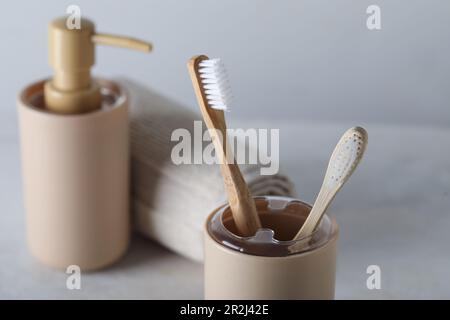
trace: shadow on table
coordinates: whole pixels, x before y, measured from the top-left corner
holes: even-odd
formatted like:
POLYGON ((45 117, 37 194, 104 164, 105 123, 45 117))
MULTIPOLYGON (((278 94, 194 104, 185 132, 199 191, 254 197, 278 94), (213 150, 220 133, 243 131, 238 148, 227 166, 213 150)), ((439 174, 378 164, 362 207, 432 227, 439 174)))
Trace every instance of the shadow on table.
POLYGON ((174 255, 174 253, 168 250, 151 240, 147 239, 140 235, 134 234, 131 238, 130 244, 128 249, 124 256, 116 263, 109 268, 111 271, 137 268, 143 265, 149 266, 161 264, 168 260, 181 259, 188 261, 190 261, 174 255))

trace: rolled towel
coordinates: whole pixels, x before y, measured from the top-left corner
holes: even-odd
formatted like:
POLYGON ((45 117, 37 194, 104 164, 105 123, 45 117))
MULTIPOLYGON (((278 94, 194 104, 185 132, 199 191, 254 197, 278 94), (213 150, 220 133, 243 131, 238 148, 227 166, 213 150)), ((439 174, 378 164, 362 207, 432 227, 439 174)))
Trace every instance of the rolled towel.
MULTIPOLYGON (((177 143, 171 141, 172 131, 182 127, 192 133, 194 121, 201 121, 200 114, 192 111, 180 104, 158 94, 148 88, 128 79, 119 79, 130 95, 131 174, 131 200, 133 215, 133 223, 137 231, 179 254, 197 261, 203 261, 202 229, 206 218, 216 207, 226 202, 225 193, 219 165, 191 164, 175 165, 171 159, 172 148, 177 143)), ((239 165, 253 195, 277 195, 294 196, 294 188, 289 179, 281 174, 266 176, 260 175, 260 165, 239 165)))

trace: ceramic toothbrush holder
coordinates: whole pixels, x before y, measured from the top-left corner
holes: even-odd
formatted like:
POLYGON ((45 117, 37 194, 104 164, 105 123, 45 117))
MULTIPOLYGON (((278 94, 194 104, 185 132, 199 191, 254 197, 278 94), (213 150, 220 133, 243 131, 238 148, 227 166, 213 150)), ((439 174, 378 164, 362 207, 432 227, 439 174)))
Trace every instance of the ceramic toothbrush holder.
POLYGON ((335 220, 325 215, 316 231, 309 237, 295 241, 291 240, 300 228, 311 208, 308 204, 292 198, 269 196, 264 197, 255 197, 255 201, 262 225, 264 229, 260 229, 255 236, 246 238, 239 236, 228 205, 223 206, 215 210, 208 218, 205 225, 204 234, 205 264, 204 268, 205 294, 205 299, 333 299, 335 290, 336 252, 338 236, 338 226, 335 220))

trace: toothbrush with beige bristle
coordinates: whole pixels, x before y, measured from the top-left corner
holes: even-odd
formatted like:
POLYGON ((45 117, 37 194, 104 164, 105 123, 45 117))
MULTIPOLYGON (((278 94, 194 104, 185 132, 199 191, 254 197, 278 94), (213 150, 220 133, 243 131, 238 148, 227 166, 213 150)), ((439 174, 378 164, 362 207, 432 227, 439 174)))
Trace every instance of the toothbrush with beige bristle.
POLYGON ((299 240, 312 234, 320 222, 322 217, 337 193, 352 174, 361 160, 366 148, 368 140, 367 132, 362 127, 353 127, 346 131, 339 141, 334 150, 330 159, 324 180, 321 188, 314 204, 308 216, 300 230, 294 238, 294 240, 299 240))
POLYGON ((210 59, 206 56, 202 55, 191 58, 188 64, 188 68, 199 105, 205 122, 209 130, 216 152, 219 157, 221 165, 221 171, 224 181, 229 203, 234 221, 238 230, 242 236, 253 236, 261 227, 254 200, 242 175, 238 166, 231 155, 227 153, 226 124, 224 115, 224 111, 227 110, 230 100, 230 88, 228 83, 224 66, 219 59, 210 59))

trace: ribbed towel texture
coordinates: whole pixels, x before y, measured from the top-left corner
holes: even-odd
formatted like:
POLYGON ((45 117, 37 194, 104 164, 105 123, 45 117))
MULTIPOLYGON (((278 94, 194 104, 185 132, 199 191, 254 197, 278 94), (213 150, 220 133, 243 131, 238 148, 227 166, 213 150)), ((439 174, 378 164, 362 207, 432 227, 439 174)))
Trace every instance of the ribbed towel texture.
MULTIPOLYGON (((202 235, 205 219, 215 208, 226 202, 225 193, 219 165, 193 164, 175 165, 171 159, 172 148, 179 142, 171 142, 172 131, 183 127, 192 133, 195 121, 202 120, 201 115, 133 81, 126 79, 118 79, 128 91, 130 98, 131 164, 131 200, 135 227, 141 234, 154 240, 177 253, 193 260, 202 261, 203 251, 202 235)), ((277 195, 294 196, 293 184, 282 174, 267 176, 260 175, 260 165, 239 165, 253 195, 277 195)))

